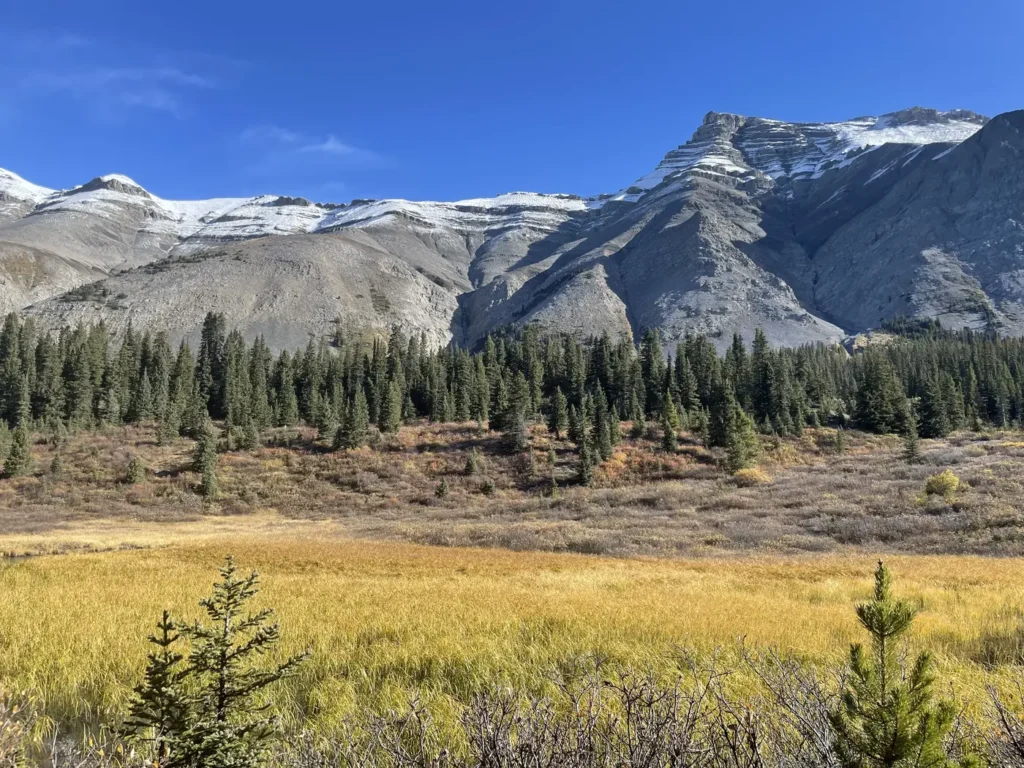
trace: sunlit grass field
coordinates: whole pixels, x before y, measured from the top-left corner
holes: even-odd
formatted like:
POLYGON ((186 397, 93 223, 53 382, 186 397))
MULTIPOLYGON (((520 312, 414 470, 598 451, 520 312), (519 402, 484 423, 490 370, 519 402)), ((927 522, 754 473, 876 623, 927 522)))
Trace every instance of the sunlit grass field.
MULTIPOLYGON (((184 618, 199 617, 198 599, 207 594, 225 554, 232 553, 241 567, 259 569, 264 582, 259 604, 275 607, 282 626, 282 655, 308 647, 313 655, 299 676, 283 685, 274 701, 288 722, 328 732, 347 716, 369 708, 402 707, 416 695, 444 718, 482 687, 498 683, 541 691, 550 673, 590 657, 672 673, 684 649, 707 655, 719 647, 725 660, 736 659, 740 641, 753 648, 774 646, 815 663, 840 662, 858 633, 852 606, 869 595, 875 560, 868 554, 815 556, 787 559, 776 556, 670 561, 448 548, 333 539, 316 527, 293 534, 244 533, 242 520, 226 533, 181 529, 157 548, 36 557, 0 565, 0 678, 8 691, 28 693, 47 716, 63 723, 116 722, 145 663, 146 637, 164 607, 184 618)), ((964 702, 980 702, 985 683, 1002 679, 1009 668, 984 666, 985 655, 1016 642, 1024 599, 1024 568, 1019 560, 944 556, 896 556, 886 559, 896 578, 896 591, 922 607, 914 632, 914 645, 936 652, 942 682, 950 682, 964 702)))

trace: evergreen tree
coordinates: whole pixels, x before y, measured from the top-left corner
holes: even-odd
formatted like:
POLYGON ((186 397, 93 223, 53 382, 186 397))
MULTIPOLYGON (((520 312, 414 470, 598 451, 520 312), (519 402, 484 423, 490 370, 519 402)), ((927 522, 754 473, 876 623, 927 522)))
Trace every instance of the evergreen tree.
POLYGON ((946 400, 937 378, 933 376, 926 383, 920 399, 920 436, 927 438, 941 438, 949 434, 950 426, 946 400))
POLYGON ((753 464, 760 452, 760 442, 751 416, 742 410, 737 403, 733 416, 729 421, 729 431, 726 448, 726 458, 727 468, 733 472, 749 467, 753 464))
POLYGON ((594 399, 595 405, 594 428, 594 449, 602 462, 612 457, 612 444, 610 418, 610 413, 604 393, 599 387, 594 399))
POLYGON ((595 458, 594 453, 588 442, 584 442, 584 444, 580 447, 577 474, 577 479, 580 484, 584 486, 588 486, 592 484, 594 477, 595 458))
MULTIPOLYGON (((352 406, 349 410, 343 429, 341 445, 336 447, 343 447, 347 449, 353 449, 361 447, 366 442, 369 425, 369 414, 367 400, 361 386, 356 392, 352 406)), ((342 427, 338 427, 341 432, 342 427)))
POLYGON ((166 609, 157 625, 158 633, 150 636, 148 641, 156 648, 147 654, 147 663, 142 682, 134 690, 134 696, 124 726, 126 731, 149 745, 153 768, 185 768, 185 750, 182 743, 189 729, 188 702, 183 685, 187 674, 183 667, 184 656, 175 649, 181 637, 166 609))
POLYGON ((216 439, 212 423, 208 419, 198 439, 193 458, 193 470, 201 474, 200 491, 203 497, 209 500, 215 499, 218 492, 218 480, 216 472, 216 439))
POLYGON ((278 681, 292 674, 307 656, 293 656, 282 663, 261 667, 259 663, 279 643, 280 631, 269 609, 249 613, 246 606, 259 590, 258 573, 240 578, 230 556, 213 588, 212 596, 200 601, 209 623, 173 624, 165 617, 161 622, 155 657, 147 666, 147 676, 136 695, 133 721, 138 723, 137 732, 162 732, 166 768, 254 768, 265 763, 271 743, 279 735, 279 723, 258 700, 263 692, 278 681), (184 668, 174 647, 174 629, 191 644, 184 668))
POLYGON ((388 384, 386 397, 382 401, 380 411, 380 420, 378 424, 381 431, 388 434, 398 432, 401 422, 402 406, 403 400, 401 390, 397 381, 393 380, 388 384))
POLYGON ((4 475, 9 478, 25 475, 31 472, 33 464, 31 453, 31 436, 25 424, 20 424, 14 429, 11 445, 4 466, 4 475))
POLYGON ((560 387, 556 387, 555 393, 552 404, 552 412, 551 412, 548 425, 550 430, 554 435, 556 439, 561 439, 563 433, 566 429, 568 425, 568 409, 567 400, 563 394, 560 387))
POLYGON ((917 419, 913 409, 909 402, 904 405, 905 417, 904 421, 906 425, 903 437, 904 439, 904 459, 909 462, 916 462, 920 454, 919 440, 917 426, 917 419))
POLYGON ((128 484, 136 484, 144 482, 146 473, 146 466, 138 455, 133 455, 127 466, 125 477, 128 484))
POLYGON ((252 451, 258 449, 261 444, 260 433, 254 418, 251 415, 246 418, 243 431, 242 447, 246 450, 252 451))
POLYGON ((505 420, 506 426, 502 438, 502 447, 505 453, 512 455, 519 454, 529 449, 529 435, 523 414, 517 411, 509 415, 505 420))
POLYGON ((675 428, 667 412, 664 408, 661 420, 662 435, 661 448, 668 453, 675 453, 677 449, 678 436, 675 428))
POLYGON ((850 676, 839 705, 830 717, 835 733, 835 749, 842 768, 948 768, 955 764, 947 757, 943 741, 953 725, 955 710, 949 701, 934 701, 932 661, 928 653, 919 654, 909 671, 902 663, 902 648, 917 611, 909 602, 892 597, 890 573, 880 561, 876 571, 873 599, 856 608, 858 620, 870 637, 870 649, 855 643, 850 650, 850 676))

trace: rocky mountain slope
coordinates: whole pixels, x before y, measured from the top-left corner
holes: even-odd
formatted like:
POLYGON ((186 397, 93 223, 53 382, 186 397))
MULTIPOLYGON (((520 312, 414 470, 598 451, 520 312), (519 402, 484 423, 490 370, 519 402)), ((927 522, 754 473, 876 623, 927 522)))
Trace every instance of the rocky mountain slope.
POLYGON ((167 329, 175 337, 194 336, 207 310, 222 311, 247 334, 263 333, 274 346, 291 346, 332 331, 335 319, 354 332, 400 324, 427 333, 431 341, 473 344, 494 327, 532 322, 580 333, 636 334, 648 326, 661 329, 669 343, 690 331, 709 333, 725 345, 734 331, 748 336, 759 326, 779 345, 838 339, 898 314, 941 317, 946 324, 995 327, 1005 332, 1024 332, 1024 258, 1020 222, 1024 220, 1023 112, 990 120, 966 111, 913 110, 831 124, 802 124, 710 112, 689 142, 670 152, 654 170, 619 192, 592 198, 524 193, 460 202, 358 201, 339 206, 277 196, 185 202, 161 200, 123 176, 105 176, 69 191, 50 191, 0 171, 0 302, 5 310, 24 308, 47 327, 104 317, 116 330, 129 323, 167 329))

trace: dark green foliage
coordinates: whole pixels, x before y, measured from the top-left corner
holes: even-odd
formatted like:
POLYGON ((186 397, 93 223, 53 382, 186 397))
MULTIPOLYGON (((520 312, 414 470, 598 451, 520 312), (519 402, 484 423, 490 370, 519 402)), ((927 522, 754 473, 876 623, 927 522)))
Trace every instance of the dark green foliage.
POLYGON ((340 437, 336 437, 334 446, 337 450, 341 448, 352 449, 359 448, 366 443, 369 426, 369 414, 367 400, 361 388, 356 393, 347 417, 343 426, 339 427, 337 433, 340 437))
POLYGON ((593 450, 588 443, 584 443, 579 450, 579 455, 577 473, 577 480, 581 485, 588 486, 592 484, 594 477, 594 470, 596 462, 593 450))
POLYGON ((727 467, 732 473, 749 467, 753 464, 760 453, 760 442, 751 417, 736 404, 732 417, 729 421, 729 430, 726 448, 726 461, 727 467))
POLYGON ((921 395, 919 410, 920 415, 919 424, 919 433, 921 437, 930 438, 939 438, 947 436, 951 430, 947 398, 941 387, 937 377, 931 377, 926 383, 921 395))
POLYGON ((138 455, 133 455, 126 468, 125 481, 129 484, 137 484, 143 482, 146 476, 146 466, 138 455))
POLYGON ((906 433, 906 399, 918 402, 923 436, 940 436, 961 428, 1003 427, 1024 421, 1024 341, 934 328, 849 354, 839 346, 821 344, 793 349, 772 349, 766 336, 758 331, 749 350, 737 336, 721 358, 710 339, 689 335, 668 360, 656 331, 646 329, 639 346, 603 335, 586 343, 565 335, 542 336, 535 326, 488 337, 480 354, 452 347, 432 351, 423 337, 406 340, 398 331, 368 343, 341 336, 336 347, 312 341, 303 349, 273 354, 261 338, 249 345, 217 315, 207 316, 197 357, 184 343, 173 354, 164 335, 127 330, 117 345, 101 323, 52 335, 36 333, 32 323, 10 315, 0 329, 0 417, 7 426, 90 429, 98 425, 155 421, 158 441, 166 445, 179 433, 198 439, 208 418, 222 419, 230 443, 252 445, 244 436, 251 418, 258 430, 306 422, 339 447, 363 444, 371 423, 393 432, 403 421, 426 417, 437 422, 474 419, 502 432, 521 415, 529 423, 539 411, 559 438, 566 430, 578 447, 587 439, 603 457, 617 441, 616 416, 621 414, 634 424, 630 435, 641 439, 649 419, 660 423, 669 404, 676 409, 675 426, 705 437, 708 444, 726 448, 733 400, 767 433, 797 436, 807 424, 848 423, 851 412, 856 426, 874 432, 906 433))
POLYGON ((435 488, 435 496, 440 499, 446 498, 449 494, 449 486, 446 478, 442 478, 435 488))
POLYGON ((568 427, 568 409, 567 400, 559 387, 556 387, 552 405, 552 409, 548 422, 548 427, 557 439, 561 439, 562 435, 568 427))
POLYGON ((613 444, 612 439, 611 414, 603 391, 599 388, 594 398, 595 405, 594 426, 594 447, 601 460, 606 460, 611 457, 613 444))
POLYGON ((474 448, 469 451, 467 455, 464 471, 466 475, 472 476, 480 473, 482 469, 482 460, 478 451, 474 448))
POLYGON ((247 603, 258 593, 258 574, 240 577, 232 559, 228 558, 210 597, 200 601, 209 623, 178 624, 165 612, 157 628, 160 633, 149 638, 155 649, 149 656, 144 680, 137 688, 125 729, 150 745, 153 764, 165 768, 253 768, 265 764, 270 747, 279 734, 278 720, 267 713, 269 706, 261 697, 265 690, 297 669, 306 655, 295 656, 280 664, 267 665, 259 663, 278 642, 281 633, 270 609, 248 612, 247 603), (181 640, 190 643, 187 656, 176 649, 181 640))
POLYGON ((513 455, 521 453, 529 448, 529 435, 524 416, 520 411, 508 415, 504 421, 506 426, 502 436, 502 450, 509 455, 513 455))
POLYGON ((932 662, 930 654, 920 653, 909 669, 903 663, 904 643, 917 611, 910 603, 892 597, 890 574, 880 561, 876 571, 873 599, 856 608, 858 620, 870 637, 870 648, 855 643, 850 650, 850 675, 839 705, 830 717, 835 734, 835 750, 843 768, 945 768, 956 764, 947 757, 943 742, 952 726, 956 711, 950 702, 934 700, 932 662))
POLYGON ((134 696, 124 728, 127 733, 135 735, 138 741, 147 746, 146 750, 152 757, 152 765, 161 768, 187 767, 184 741, 190 727, 189 704, 183 685, 187 673, 183 666, 184 656, 176 649, 180 636, 169 614, 165 609, 157 626, 158 633, 150 636, 148 641, 155 647, 147 656, 147 663, 142 682, 134 690, 134 696))
POLYGON ((662 433, 661 446, 662 450, 668 453, 676 453, 678 442, 678 436, 676 431, 669 420, 663 418, 661 425, 662 433))
POLYGON ((917 418, 912 407, 907 403, 904 407, 905 418, 904 446, 903 454, 906 461, 911 462, 916 462, 920 455, 919 437, 917 426, 917 418))
POLYGON ((397 432, 401 424, 403 398, 401 388, 397 380, 392 380, 387 386, 387 392, 381 403, 378 425, 381 431, 388 434, 397 432))
POLYGON ((840 425, 836 431, 834 445, 834 450, 837 455, 841 455, 845 453, 846 447, 846 442, 845 431, 840 425))
POLYGON ((216 438, 212 423, 208 420, 199 437, 193 456, 193 470, 201 474, 200 493, 204 498, 211 501, 216 498, 218 491, 218 480, 216 472, 216 438))
POLYGON ((247 416, 244 425, 241 446, 243 449, 252 451, 260 447, 261 443, 260 433, 255 420, 252 416, 247 416))
POLYGON ((33 464, 31 454, 31 436, 26 426, 20 424, 13 432, 11 444, 4 465, 4 475, 9 478, 25 475, 31 472, 33 464))

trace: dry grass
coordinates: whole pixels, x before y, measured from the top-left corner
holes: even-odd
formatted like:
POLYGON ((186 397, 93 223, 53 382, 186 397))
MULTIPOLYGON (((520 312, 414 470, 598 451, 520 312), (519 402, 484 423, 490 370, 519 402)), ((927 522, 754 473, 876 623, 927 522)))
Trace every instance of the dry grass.
POLYGON ((310 431, 280 431, 273 436, 275 444, 251 453, 233 452, 219 455, 221 499, 207 508, 195 491, 198 478, 189 471, 191 440, 157 447, 151 429, 125 428, 75 436, 63 454, 64 474, 55 478, 47 472, 53 449, 43 444, 35 446, 37 473, 32 477, 0 481, 0 533, 25 536, 42 533, 61 550, 61 532, 71 526, 100 525, 107 521, 177 524, 203 519, 249 521, 283 518, 332 522, 350 536, 452 546, 480 546, 600 554, 673 556, 756 550, 783 553, 842 551, 850 548, 937 553, 1024 554, 1024 446, 1018 433, 958 435, 947 441, 922 441, 922 459, 912 465, 903 461, 898 439, 848 432, 846 452, 834 456, 834 431, 810 429, 802 439, 766 439, 760 469, 735 478, 719 467, 719 457, 686 437, 671 457, 657 449, 657 438, 624 443, 595 471, 595 488, 575 485, 575 455, 568 443, 551 439, 541 427, 534 430, 534 476, 528 475, 529 462, 501 454, 495 434, 478 434, 475 425, 409 426, 376 448, 332 454, 315 442, 310 431), (962 482, 954 496, 924 494, 928 477, 952 468, 962 482), (151 471, 144 483, 129 485, 122 481, 129 462, 138 453, 151 471), (465 474, 469 451, 478 450, 483 468, 476 474, 465 474), (442 499, 434 493, 443 478, 448 490, 442 499), (557 496, 550 495, 552 473, 560 486, 557 496))
MULTIPOLYGON (((571 668, 578 658, 596 656, 618 663, 673 669, 680 647, 705 652, 719 645, 734 654, 738 637, 751 646, 776 646, 816 662, 840 660, 849 642, 858 638, 852 605, 870 594, 873 560, 868 556, 675 560, 627 560, 556 554, 430 548, 404 544, 329 540, 315 523, 304 535, 282 538, 270 528, 259 534, 216 533, 205 524, 181 526, 165 548, 29 558, 0 569, 0 677, 11 690, 30 690, 45 713, 64 722, 108 721, 119 714, 144 662, 144 637, 164 606, 184 616, 196 616, 196 600, 207 592, 223 555, 232 552, 243 566, 260 568, 266 587, 260 599, 277 608, 284 630, 284 653, 310 646, 314 658, 276 701, 285 716, 326 731, 355 709, 400 706, 417 693, 443 717, 481 687, 501 681, 528 690, 542 690, 548 670, 571 668)), ((942 679, 955 682, 958 695, 980 701, 982 686, 1004 674, 988 671, 981 662, 1014 660, 987 656, 1006 652, 1007 642, 1019 637, 1024 594, 1017 561, 966 557, 890 557, 899 592, 922 607, 914 642, 937 651, 942 679)))

